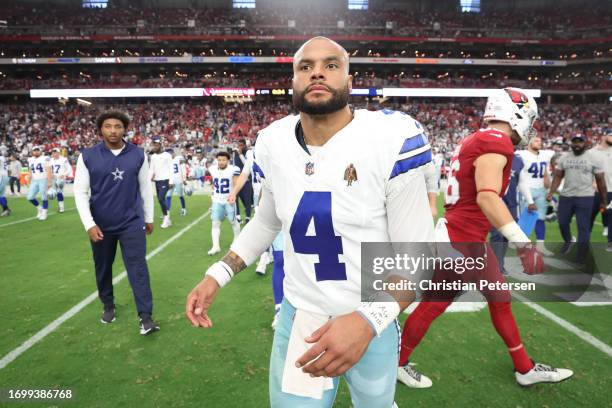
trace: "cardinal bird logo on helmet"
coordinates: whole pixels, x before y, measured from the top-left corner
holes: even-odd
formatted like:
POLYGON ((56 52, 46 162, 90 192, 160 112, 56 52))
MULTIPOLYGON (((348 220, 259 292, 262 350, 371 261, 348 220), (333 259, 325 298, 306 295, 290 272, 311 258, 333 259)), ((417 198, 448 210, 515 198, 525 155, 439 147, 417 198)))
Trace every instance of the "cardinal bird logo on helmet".
POLYGON ((529 104, 528 98, 525 94, 514 89, 505 88, 506 94, 507 92, 510 97, 512 102, 516 104, 520 110, 521 109, 528 108, 529 104))

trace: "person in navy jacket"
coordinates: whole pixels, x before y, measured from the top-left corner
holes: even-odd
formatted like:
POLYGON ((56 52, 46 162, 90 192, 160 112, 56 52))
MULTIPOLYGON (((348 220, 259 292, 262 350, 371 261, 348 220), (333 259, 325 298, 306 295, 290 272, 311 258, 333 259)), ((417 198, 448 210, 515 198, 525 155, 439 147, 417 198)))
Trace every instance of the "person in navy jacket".
POLYGON ((77 162, 74 186, 75 201, 80 218, 90 238, 95 267, 96 279, 99 297, 104 306, 101 323, 112 323, 116 318, 113 292, 112 269, 118 242, 121 246, 122 255, 140 319, 140 334, 145 335, 160 329, 152 319, 153 300, 146 258, 146 235, 153 233, 153 196, 148 175, 149 167, 143 150, 123 139, 130 121, 125 113, 118 111, 106 111, 97 118, 96 123, 102 137, 102 142, 83 151, 77 162))

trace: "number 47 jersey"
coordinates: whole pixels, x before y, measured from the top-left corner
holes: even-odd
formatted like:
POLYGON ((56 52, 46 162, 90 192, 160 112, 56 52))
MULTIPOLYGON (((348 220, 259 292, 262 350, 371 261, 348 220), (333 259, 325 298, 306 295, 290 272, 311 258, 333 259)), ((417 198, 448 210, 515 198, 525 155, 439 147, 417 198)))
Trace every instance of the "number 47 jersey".
MULTIPOLYGON (((359 306, 361 299, 361 243, 366 242, 433 242, 433 222, 427 200, 424 177, 420 167, 431 161, 431 150, 420 124, 401 112, 356 110, 353 120, 323 145, 305 150, 298 139, 299 116, 289 116, 275 122, 260 132, 256 145, 254 170, 263 181, 262 206, 268 206, 267 200, 272 200, 276 216, 282 225, 285 265, 284 294, 293 307, 311 312, 333 316, 352 312, 359 306), (388 215, 402 213, 394 219, 388 215)), ((363 273, 372 273, 372 267, 364 264, 363 273)))

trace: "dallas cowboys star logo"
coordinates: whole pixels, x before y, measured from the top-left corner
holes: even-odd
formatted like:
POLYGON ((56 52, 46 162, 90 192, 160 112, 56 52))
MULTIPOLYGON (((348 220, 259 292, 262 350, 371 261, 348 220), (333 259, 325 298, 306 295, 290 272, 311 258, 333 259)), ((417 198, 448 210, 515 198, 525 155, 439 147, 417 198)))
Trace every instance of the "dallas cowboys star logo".
POLYGON ((117 168, 116 168, 114 172, 111 172, 111 173, 114 177, 113 181, 115 181, 118 179, 123 180, 123 175, 124 171, 122 171, 117 168))

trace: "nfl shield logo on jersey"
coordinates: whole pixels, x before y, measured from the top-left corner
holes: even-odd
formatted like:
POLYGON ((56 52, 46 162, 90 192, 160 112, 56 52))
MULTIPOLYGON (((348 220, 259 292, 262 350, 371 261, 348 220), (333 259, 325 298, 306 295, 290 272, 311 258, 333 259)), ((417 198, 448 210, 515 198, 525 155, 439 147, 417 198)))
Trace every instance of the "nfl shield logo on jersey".
POLYGON ((309 176, 314 174, 314 163, 312 162, 307 162, 305 166, 305 174, 309 176))

